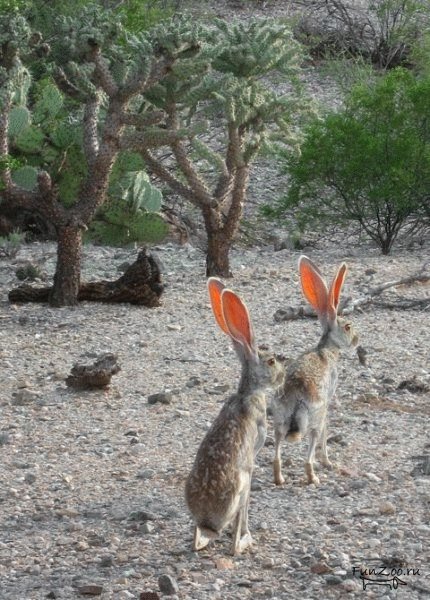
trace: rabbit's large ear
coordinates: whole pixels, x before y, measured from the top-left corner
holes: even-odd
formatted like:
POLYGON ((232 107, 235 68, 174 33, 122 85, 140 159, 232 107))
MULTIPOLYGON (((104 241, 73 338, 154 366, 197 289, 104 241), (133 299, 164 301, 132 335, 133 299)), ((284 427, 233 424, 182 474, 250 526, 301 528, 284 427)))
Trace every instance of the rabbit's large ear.
POLYGON ((344 263, 342 263, 339 268, 331 284, 329 292, 329 302, 330 306, 334 308, 336 313, 338 309, 342 287, 344 282, 347 270, 347 265, 344 263))
POLYGON ((324 320, 328 317, 327 313, 329 306, 329 295, 327 286, 317 266, 307 257, 303 255, 299 259, 299 267, 300 279, 303 293, 306 299, 316 312, 320 320, 324 320))
POLYGON ((221 294, 221 298, 223 313, 226 325, 229 332, 234 341, 238 342, 243 349, 245 359, 252 359, 258 361, 258 352, 256 348, 251 320, 246 306, 240 298, 235 293, 228 289, 224 289, 221 294))
POLYGON ((218 279, 213 277, 210 277, 207 282, 208 290, 212 308, 214 315, 216 321, 221 329, 228 335, 230 335, 230 333, 225 322, 221 301, 221 292, 225 289, 225 285, 218 279))

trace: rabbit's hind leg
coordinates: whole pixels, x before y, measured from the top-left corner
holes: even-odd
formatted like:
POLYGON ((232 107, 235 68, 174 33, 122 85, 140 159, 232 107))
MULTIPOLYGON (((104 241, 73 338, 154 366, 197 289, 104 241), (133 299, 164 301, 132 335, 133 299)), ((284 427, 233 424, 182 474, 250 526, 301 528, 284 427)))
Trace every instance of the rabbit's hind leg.
POLYGON ((327 444, 327 421, 325 420, 321 433, 320 438, 321 449, 320 450, 320 461, 323 466, 328 469, 334 469, 334 464, 330 461, 328 457, 327 444))
POLYGON ((204 527, 200 527, 196 525, 194 530, 193 547, 193 551, 198 551, 203 549, 209 544, 211 540, 215 539, 218 535, 218 533, 214 531, 204 527))
POLYGON ((285 481, 281 471, 282 467, 281 454, 281 444, 285 436, 283 432, 276 428, 275 431, 275 457, 273 463, 273 467, 274 481, 276 485, 282 485, 285 481))
POLYGON ((320 432, 315 429, 311 429, 309 433, 309 447, 307 461, 305 464, 305 469, 307 477, 308 484, 319 485, 320 482, 317 476, 315 475, 313 466, 315 457, 315 451, 319 437, 320 437, 320 432))

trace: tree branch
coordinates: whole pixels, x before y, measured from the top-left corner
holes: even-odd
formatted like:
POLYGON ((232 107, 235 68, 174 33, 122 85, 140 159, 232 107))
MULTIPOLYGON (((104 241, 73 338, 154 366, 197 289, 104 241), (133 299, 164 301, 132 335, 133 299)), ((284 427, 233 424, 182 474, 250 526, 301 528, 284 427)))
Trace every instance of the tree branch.
POLYGON ((118 91, 118 87, 109 69, 107 60, 102 56, 100 48, 98 47, 94 49, 91 55, 91 59, 94 63, 95 66, 94 75, 96 82, 110 98, 116 95, 118 91))
POLYGON ((154 175, 171 187, 171 189, 191 202, 194 206, 201 207, 200 203, 195 196, 194 191, 186 186, 170 173, 168 169, 163 166, 151 153, 149 149, 145 148, 140 148, 140 152, 142 157, 149 168, 154 175))
POLYGON ((99 110, 101 101, 100 94, 98 94, 86 102, 84 111, 83 122, 84 127, 83 146, 84 152, 89 168, 93 165, 97 157, 99 148, 98 129, 97 130, 99 110))
POLYGON ((162 121, 165 116, 164 111, 153 111, 141 114, 137 114, 126 112, 121 113, 121 121, 124 125, 128 125, 133 126, 137 128, 145 127, 157 124, 162 121))
MULTIPOLYGON (((340 304, 339 314, 350 314, 357 310, 361 310, 371 305, 383 308, 397 309, 404 310, 415 308, 420 308, 427 310, 430 306, 430 298, 406 300, 395 302, 375 302, 374 299, 379 296, 386 290, 395 287, 406 285, 408 286, 417 283, 426 283, 430 281, 430 274, 426 273, 427 263, 415 275, 384 283, 369 290, 367 294, 354 300, 350 297, 343 299, 340 304)), ((279 309, 274 316, 275 321, 279 322, 299 319, 304 318, 316 318, 316 314, 310 306, 307 305, 296 308, 290 306, 285 309, 279 309)))

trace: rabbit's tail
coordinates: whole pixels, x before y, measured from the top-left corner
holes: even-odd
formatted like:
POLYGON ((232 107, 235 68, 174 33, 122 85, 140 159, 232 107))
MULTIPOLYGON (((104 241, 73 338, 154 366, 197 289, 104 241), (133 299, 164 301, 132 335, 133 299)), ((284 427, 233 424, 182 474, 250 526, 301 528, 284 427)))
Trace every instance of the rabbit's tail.
POLYGON ((303 437, 307 429, 308 423, 308 409, 304 406, 300 406, 293 414, 291 417, 288 431, 286 435, 287 440, 291 442, 296 442, 300 441, 303 437))

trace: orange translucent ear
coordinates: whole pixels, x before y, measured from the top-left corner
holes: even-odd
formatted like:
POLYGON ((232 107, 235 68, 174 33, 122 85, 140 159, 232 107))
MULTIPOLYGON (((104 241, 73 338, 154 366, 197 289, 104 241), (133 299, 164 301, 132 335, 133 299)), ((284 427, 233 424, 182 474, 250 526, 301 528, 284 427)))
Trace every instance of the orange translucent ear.
POLYGON ((337 311, 339 304, 340 299, 340 295, 347 271, 347 267, 345 263, 342 263, 337 272, 331 284, 329 293, 330 303, 337 311))
POLYGON ((249 352, 254 352, 254 338, 252 326, 247 308, 241 299, 231 290, 225 289, 221 295, 222 306, 225 322, 231 336, 245 346, 249 352))
POLYGON ((300 278, 303 294, 309 303, 319 315, 324 315, 327 313, 329 296, 327 286, 318 268, 310 259, 303 255, 299 260, 299 268, 300 278))
POLYGON ((221 300, 221 296, 222 292, 225 288, 225 285, 219 280, 213 277, 210 277, 207 282, 208 290, 212 308, 215 319, 221 329, 228 335, 231 335, 228 329, 224 318, 221 300))

